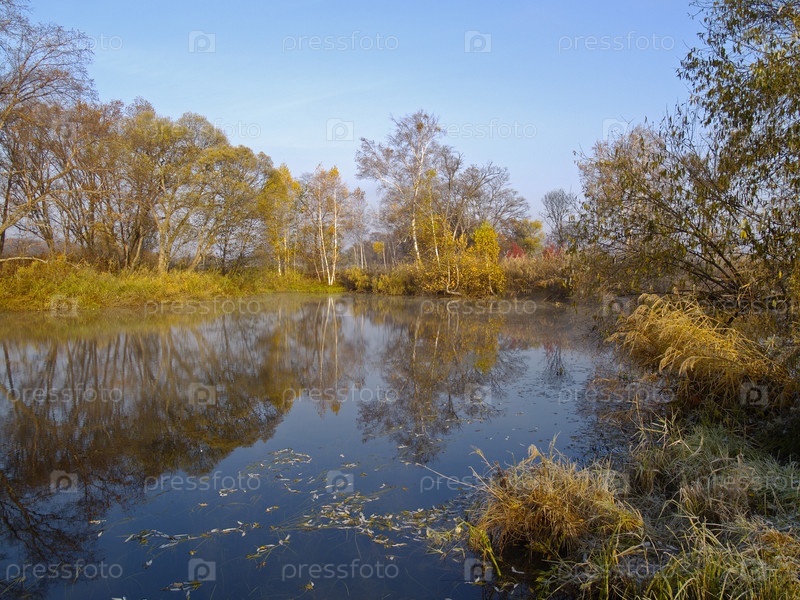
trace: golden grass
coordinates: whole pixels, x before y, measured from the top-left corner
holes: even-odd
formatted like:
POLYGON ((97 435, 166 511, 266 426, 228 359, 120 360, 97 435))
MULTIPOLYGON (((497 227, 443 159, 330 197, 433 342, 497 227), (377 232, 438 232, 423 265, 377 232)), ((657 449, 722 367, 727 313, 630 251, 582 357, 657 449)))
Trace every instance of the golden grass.
POLYGON ((8 311, 79 310, 94 309, 104 307, 119 307, 142 306, 149 302, 166 302, 255 295, 275 291, 321 292, 326 293, 343 291, 340 286, 328 287, 296 273, 291 273, 281 276, 271 272, 254 270, 232 275, 224 275, 214 272, 181 271, 176 270, 162 275, 146 269, 113 273, 98 270, 87 264, 74 264, 58 258, 47 262, 36 262, 23 266, 7 266, 0 275, 0 310, 8 311))
POLYGON ((751 387, 757 391, 763 388, 763 394, 756 394, 759 404, 774 406, 784 404, 797 390, 797 385, 784 365, 770 358, 764 348, 735 329, 728 327, 706 314, 696 301, 674 301, 654 295, 645 294, 639 298, 640 304, 632 314, 623 320, 609 341, 619 343, 636 363, 645 368, 659 371, 677 384, 679 397, 695 405, 705 400, 713 400, 725 405, 751 401, 746 394, 751 387))
POLYGON ((641 515, 617 496, 625 484, 622 475, 603 467, 580 469, 551 448, 548 454, 543 454, 534 446, 530 446, 528 458, 490 479, 482 479, 483 501, 478 510, 479 517, 473 527, 487 535, 495 552, 501 553, 512 547, 525 547, 528 552, 550 557, 560 556, 610 536, 626 534, 641 535, 643 523, 641 515))
POLYGON ((500 266, 505 275, 506 287, 506 293, 513 296, 525 296, 545 292, 552 295, 567 296, 570 292, 568 283, 569 277, 569 256, 564 252, 559 253, 544 253, 534 256, 519 258, 505 258, 500 261, 500 266))

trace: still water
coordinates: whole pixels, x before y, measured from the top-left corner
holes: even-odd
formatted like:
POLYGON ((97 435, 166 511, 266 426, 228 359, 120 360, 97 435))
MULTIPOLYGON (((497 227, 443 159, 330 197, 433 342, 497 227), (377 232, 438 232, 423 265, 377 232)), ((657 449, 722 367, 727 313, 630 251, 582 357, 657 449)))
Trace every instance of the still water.
POLYGON ((152 305, 139 310, 0 316, 0 598, 143 599, 189 597, 196 599, 321 598, 483 598, 491 589, 466 582, 476 565, 475 557, 444 557, 428 552, 426 511, 462 497, 488 466, 474 451, 480 449, 490 463, 508 464, 525 457, 530 443, 546 448, 557 435, 556 447, 569 456, 579 456, 589 429, 576 401, 598 362, 596 341, 588 334, 592 321, 575 308, 540 302, 482 302, 278 295, 243 301, 152 305))

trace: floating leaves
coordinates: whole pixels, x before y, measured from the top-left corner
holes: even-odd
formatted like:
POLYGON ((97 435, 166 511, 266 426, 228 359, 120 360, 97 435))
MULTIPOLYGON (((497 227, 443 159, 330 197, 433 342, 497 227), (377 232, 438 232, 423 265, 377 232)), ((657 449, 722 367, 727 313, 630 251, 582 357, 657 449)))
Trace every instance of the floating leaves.
POLYGON ((126 543, 135 540, 144 545, 149 545, 151 538, 155 543, 155 540, 168 540, 157 546, 157 549, 169 548, 184 542, 194 540, 210 537, 214 535, 226 535, 237 532, 244 536, 246 535, 248 529, 255 529, 261 526, 257 523, 248 524, 237 521, 237 526, 223 529, 215 528, 199 535, 183 534, 168 534, 154 529, 148 530, 144 530, 138 533, 129 535, 123 542, 126 543))

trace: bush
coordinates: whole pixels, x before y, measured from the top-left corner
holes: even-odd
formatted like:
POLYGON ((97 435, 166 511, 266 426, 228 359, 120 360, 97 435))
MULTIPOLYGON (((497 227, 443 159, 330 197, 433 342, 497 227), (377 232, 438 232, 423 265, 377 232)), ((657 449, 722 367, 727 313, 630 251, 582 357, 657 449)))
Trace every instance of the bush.
POLYGON ((369 292, 373 291, 373 285, 375 278, 371 277, 366 271, 356 266, 351 266, 342 272, 341 277, 341 283, 348 291, 365 292, 369 292))
POLYGON ((416 267, 412 265, 398 265, 392 271, 378 275, 377 278, 373 278, 372 289, 376 292, 381 294, 397 296, 404 295, 412 295, 417 292, 419 288, 416 267))

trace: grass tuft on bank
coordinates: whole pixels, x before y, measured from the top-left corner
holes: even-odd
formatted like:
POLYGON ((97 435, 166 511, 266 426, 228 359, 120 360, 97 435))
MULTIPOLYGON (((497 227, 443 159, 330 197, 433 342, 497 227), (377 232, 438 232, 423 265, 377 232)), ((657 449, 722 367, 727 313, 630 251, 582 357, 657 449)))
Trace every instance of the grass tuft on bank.
POLYGON ((610 535, 630 535, 638 539, 643 533, 643 523, 641 515, 614 492, 624 483, 616 472, 604 465, 586 469, 580 469, 551 447, 545 455, 535 445, 531 445, 527 459, 496 474, 490 479, 480 478, 482 494, 476 512, 478 516, 471 531, 479 531, 478 540, 485 536, 492 541, 492 551, 502 554, 513 548, 523 548, 530 553, 550 558, 574 551, 578 548, 595 546, 610 535))
POLYGON ((771 357, 766 349, 737 330, 708 315, 698 303, 691 300, 673 300, 646 293, 639 298, 639 305, 631 315, 623 319, 609 341, 618 343, 636 364, 646 369, 658 372, 674 385, 677 398, 693 405, 713 400, 722 406, 749 405, 763 408, 783 406, 793 399, 798 391, 798 384, 784 364, 771 357))

